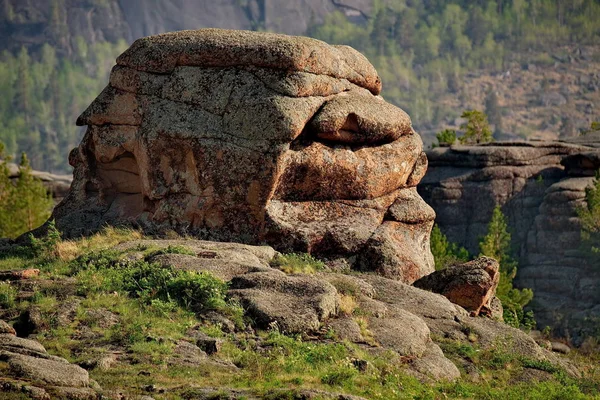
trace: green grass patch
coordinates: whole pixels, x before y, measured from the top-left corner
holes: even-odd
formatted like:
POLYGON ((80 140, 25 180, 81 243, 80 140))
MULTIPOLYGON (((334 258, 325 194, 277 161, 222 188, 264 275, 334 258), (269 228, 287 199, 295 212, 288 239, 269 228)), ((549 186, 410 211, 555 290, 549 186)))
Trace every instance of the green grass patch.
POLYGON ((281 270, 289 274, 298 274, 296 273, 312 274, 318 271, 324 270, 326 266, 323 262, 306 253, 290 253, 288 254, 283 254, 277 255, 271 263, 272 266, 281 270))
POLYGON ((12 285, 10 282, 0 282, 0 307, 6 309, 14 307, 16 303, 17 290, 12 285))

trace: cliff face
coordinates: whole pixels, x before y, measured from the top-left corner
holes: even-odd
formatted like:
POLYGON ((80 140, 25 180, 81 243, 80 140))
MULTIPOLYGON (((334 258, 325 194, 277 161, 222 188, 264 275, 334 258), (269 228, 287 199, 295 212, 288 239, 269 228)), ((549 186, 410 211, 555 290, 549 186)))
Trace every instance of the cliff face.
POLYGON ((591 321, 600 317, 600 268, 588 264, 578 251, 580 243, 580 226, 575 209, 585 203, 585 188, 593 181, 594 161, 594 143, 536 142, 496 143, 484 146, 454 146, 450 148, 436 148, 428 152, 429 169, 419 187, 420 194, 436 211, 438 224, 451 241, 459 243, 475 254, 479 253, 478 242, 485 233, 494 207, 499 203, 508 219, 520 264, 516 284, 520 287, 531 287, 536 295, 532 304, 540 328, 547 325, 559 327, 562 334, 571 335, 577 342, 593 325, 591 321))
POLYGON ((0 9, 0 49, 18 50, 22 46, 40 46, 48 41, 68 54, 74 49, 76 36, 80 36, 88 43, 103 41, 117 42, 120 38, 130 42, 137 38, 169 31, 215 27, 233 29, 260 29, 290 34, 303 34, 311 22, 322 22, 324 16, 334 11, 341 11, 351 18, 362 22, 371 10, 372 0, 298 0, 285 2, 277 0, 225 0, 217 2, 204 0, 4 0, 0 9))

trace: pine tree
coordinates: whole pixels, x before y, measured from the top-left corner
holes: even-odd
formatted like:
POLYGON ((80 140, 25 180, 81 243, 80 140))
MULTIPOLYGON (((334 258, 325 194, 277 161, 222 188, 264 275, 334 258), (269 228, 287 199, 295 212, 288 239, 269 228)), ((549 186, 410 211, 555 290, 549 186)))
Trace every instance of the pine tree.
POLYGON ((492 133, 490 129, 486 114, 477 110, 468 110, 463 112, 461 117, 467 119, 467 122, 462 124, 460 128, 464 130, 464 134, 460 139, 461 143, 470 144, 477 144, 489 142, 493 140, 492 133))
POLYGON ((511 235, 508 231, 508 226, 504 215, 501 210, 500 206, 496 206, 493 211, 486 236, 484 236, 480 242, 480 255, 495 258, 500 263, 500 281, 495 295, 500 299, 504 309, 503 317, 506 323, 515 327, 519 327, 530 329, 536 325, 531 311, 525 312, 523 308, 533 299, 533 291, 530 289, 517 289, 513 287, 513 281, 517 272, 517 262, 510 256, 511 240, 511 235))
MULTIPOLYGON (((23 153, 19 167, 19 173, 15 184, 11 181, 8 163, 9 159, 5 158, 0 162, 0 237, 7 237, 14 238, 25 232, 33 229, 45 222, 49 216, 53 205, 53 200, 41 181, 33 176, 27 157, 23 153)), ((4 145, 0 142, 0 159, 3 155, 4 145)))
POLYGON ((25 47, 22 47, 18 55, 17 76, 15 83, 14 93, 15 93, 14 105, 17 112, 23 115, 28 122, 31 112, 31 90, 32 84, 30 72, 30 66, 31 60, 25 47))
POLYGON ((597 173, 592 185, 586 189, 586 205, 578 209, 577 212, 581 225, 581 238, 583 253, 592 261, 597 263, 600 259, 600 171, 597 173))
POLYGON ((466 249, 448 241, 447 237, 442 233, 437 223, 432 230, 430 240, 430 246, 435 262, 435 269, 439 270, 453 264, 466 262, 470 259, 470 255, 466 249))
POLYGON ((438 141, 438 146, 443 147, 447 147, 453 145, 456 141, 456 131, 451 129, 446 129, 442 131, 441 131, 436 134, 436 138, 438 141))
POLYGON ((495 91, 492 88, 486 97, 485 106, 488 117, 490 123, 494 125, 494 130, 496 134, 501 134, 503 129, 502 124, 502 115, 499 104, 498 97, 495 91))

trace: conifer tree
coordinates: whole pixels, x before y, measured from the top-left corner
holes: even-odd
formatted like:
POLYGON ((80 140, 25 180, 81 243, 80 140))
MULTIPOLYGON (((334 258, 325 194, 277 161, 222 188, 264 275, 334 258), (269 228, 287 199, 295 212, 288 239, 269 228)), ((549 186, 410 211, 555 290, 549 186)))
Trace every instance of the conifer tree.
POLYGON ((521 289, 517 289, 513 287, 513 281, 517 272, 517 262, 510 256, 511 240, 511 235, 508 231, 508 226, 504 215, 501 210, 500 206, 496 206, 493 211, 487 233, 480 242, 480 255, 494 258, 500 263, 500 281, 495 295, 500 299, 504 309, 503 317, 505 322, 515 327, 519 327, 530 329, 536 325, 531 311, 526 312, 522 309, 533 299, 533 291, 527 288, 521 289))
POLYGON ((581 224, 581 238, 583 251, 590 260, 596 262, 600 259, 600 171, 597 173, 592 185, 586 189, 586 205, 578 209, 577 213, 581 224))
POLYGON ((53 200, 41 181, 33 176, 27 157, 23 153, 19 167, 19 173, 15 183, 10 178, 10 170, 8 164, 9 158, 3 156, 4 145, 0 143, 0 179, 0 237, 7 237, 14 238, 25 232, 33 229, 45 222, 49 216, 53 205, 53 200))
POLYGON ((492 88, 486 97, 485 106, 487 115, 490 123, 494 125, 494 130, 496 134, 501 133, 503 129, 502 124, 502 116, 499 104, 498 97, 495 91, 492 88))
POLYGON ((453 264, 465 262, 469 260, 470 256, 468 252, 465 248, 459 246, 455 243, 449 242, 446 236, 441 231, 437 223, 432 230, 430 240, 430 245, 432 253, 434 257, 435 265, 435 269, 439 270, 453 264))
POLYGON ((462 124, 460 128, 464 130, 464 135, 460 138, 461 143, 470 144, 477 144, 489 142, 493 140, 486 114, 477 110, 468 110, 463 112, 461 117, 467 119, 467 122, 462 124))
POLYGON ((15 85, 14 94, 15 92, 14 105, 17 112, 23 115, 26 121, 29 119, 31 110, 31 87, 32 85, 30 71, 30 64, 31 60, 25 47, 22 47, 18 57, 17 74, 17 78, 15 81, 15 85))

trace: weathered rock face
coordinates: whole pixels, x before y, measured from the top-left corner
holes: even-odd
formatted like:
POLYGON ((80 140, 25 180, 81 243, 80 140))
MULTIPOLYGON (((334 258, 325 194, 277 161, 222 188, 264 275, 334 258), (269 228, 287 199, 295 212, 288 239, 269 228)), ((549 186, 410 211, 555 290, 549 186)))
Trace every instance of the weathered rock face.
POLYGON ((172 229, 197 236, 250 243, 268 243, 280 250, 293 250, 334 257, 356 257, 356 266, 409 282, 433 271, 428 238, 434 216, 433 210, 417 195, 415 187, 427 169, 420 136, 413 131, 409 115, 378 97, 382 84, 374 68, 361 54, 346 46, 332 46, 314 39, 256 32, 207 29, 172 33, 140 39, 118 58, 108 86, 79 118, 77 124, 89 126, 80 146, 71 153, 70 162, 75 169, 71 192, 53 214, 58 226, 68 237, 94 231, 106 224, 134 224, 154 233, 172 229))
POLYGON ((481 257, 477 259, 463 264, 450 266, 444 269, 425 276, 414 282, 414 286, 423 289, 442 294, 452 302, 461 306, 470 312, 474 316, 482 314, 492 316, 492 304, 500 277, 498 261, 488 257, 481 257))
POLYGON ((497 143, 481 146, 456 146, 428 151, 429 170, 419 187, 419 193, 436 210, 439 226, 450 240, 461 244, 474 254, 478 253, 478 241, 485 233, 494 207, 499 203, 507 217, 519 260, 517 286, 533 288, 535 296, 532 305, 539 327, 550 326, 560 328, 560 334, 570 335, 577 343, 593 327, 592 320, 600 318, 600 269, 586 262, 577 251, 580 244, 580 226, 576 211, 585 201, 585 188, 591 184, 595 170, 600 166, 595 148, 599 143, 584 137, 565 142, 537 142, 497 143))
MULTIPOLYGON (((182 270, 212 273, 230 284, 228 296, 237 299, 249 317, 254 328, 267 329, 276 328, 283 332, 315 335, 319 331, 333 331, 337 339, 363 345, 367 349, 390 351, 394 354, 411 359, 407 371, 420 379, 453 380, 461 376, 458 368, 446 357, 438 344, 446 339, 469 343, 469 334, 475 335, 482 348, 497 347, 500 341, 507 346, 506 350, 535 360, 555 362, 553 355, 539 347, 527 333, 488 318, 474 316, 462 307, 451 302, 447 297, 394 280, 372 274, 346 274, 324 271, 314 274, 286 274, 271 266, 276 253, 268 246, 252 246, 234 243, 187 240, 140 240, 121 244, 115 249, 132 251, 127 257, 135 257, 140 248, 165 248, 169 246, 185 246, 193 254, 159 254, 148 260, 182 270), (341 307, 341 296, 353 297, 358 314, 341 307)), ((498 265, 495 260, 484 258, 462 266, 463 271, 482 271, 497 276, 498 265)))

